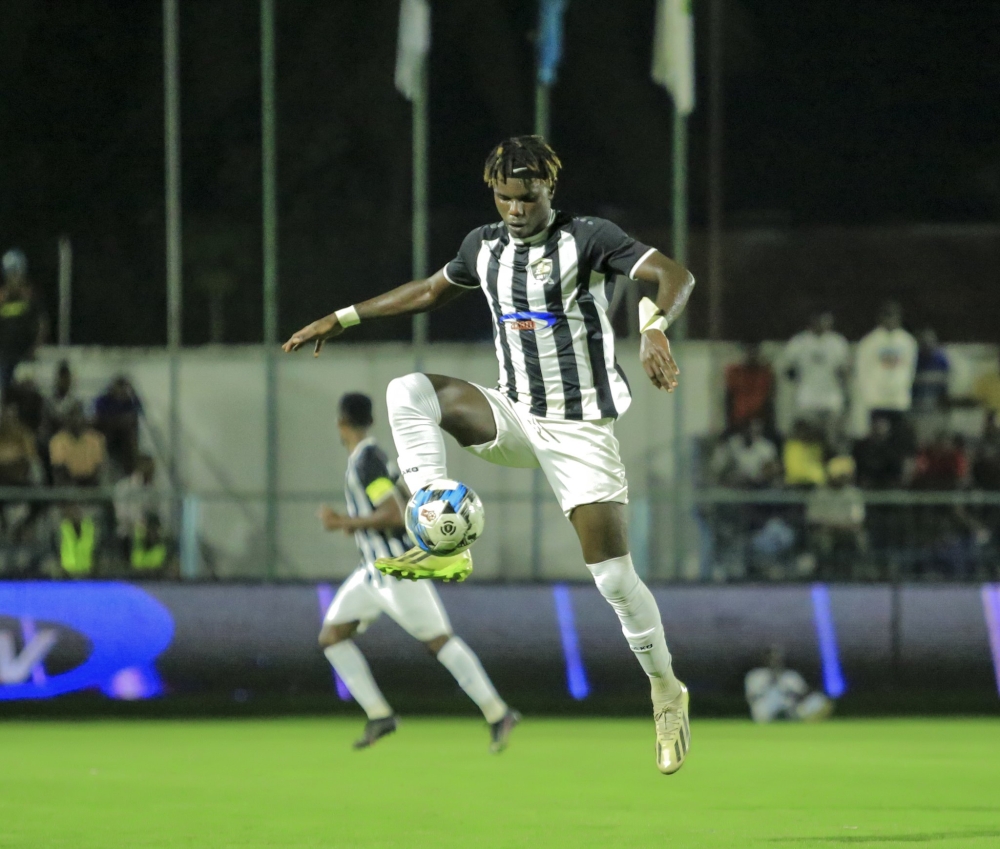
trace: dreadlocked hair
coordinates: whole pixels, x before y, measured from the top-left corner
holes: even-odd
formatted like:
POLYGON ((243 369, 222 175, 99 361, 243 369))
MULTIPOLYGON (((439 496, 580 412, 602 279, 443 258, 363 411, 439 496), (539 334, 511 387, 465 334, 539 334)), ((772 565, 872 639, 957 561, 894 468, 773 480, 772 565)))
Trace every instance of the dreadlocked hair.
POLYGON ((486 160, 483 177, 485 184, 494 189, 498 182, 514 178, 528 180, 538 178, 554 190, 562 164, 561 161, 550 145, 539 135, 523 135, 509 138, 498 144, 490 153, 486 160))

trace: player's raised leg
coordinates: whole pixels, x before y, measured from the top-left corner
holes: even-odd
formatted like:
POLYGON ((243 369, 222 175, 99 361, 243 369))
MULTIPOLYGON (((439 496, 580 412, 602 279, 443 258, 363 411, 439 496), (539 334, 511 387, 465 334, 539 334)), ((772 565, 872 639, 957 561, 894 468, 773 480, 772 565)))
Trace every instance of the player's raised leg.
POLYGON ((674 673, 658 607, 651 592, 635 571, 629 552, 624 505, 615 501, 580 505, 573 509, 570 519, 579 537, 585 560, 599 590, 617 614, 626 640, 650 680, 657 739, 656 747, 657 765, 662 773, 671 774, 681 768, 690 744, 687 690, 674 673))
MULTIPOLYGON (((496 428, 491 407, 479 389, 465 381, 444 376, 415 373, 391 380, 386 395, 390 423, 398 455, 398 465, 409 490, 413 492, 437 479, 447 478, 446 451, 442 430, 447 430, 464 446, 492 441, 496 436, 496 428)), ((469 550, 450 557, 437 557, 415 547, 400 557, 378 559, 376 566, 385 574, 413 578, 439 578, 463 580, 472 570, 472 559, 469 550)))

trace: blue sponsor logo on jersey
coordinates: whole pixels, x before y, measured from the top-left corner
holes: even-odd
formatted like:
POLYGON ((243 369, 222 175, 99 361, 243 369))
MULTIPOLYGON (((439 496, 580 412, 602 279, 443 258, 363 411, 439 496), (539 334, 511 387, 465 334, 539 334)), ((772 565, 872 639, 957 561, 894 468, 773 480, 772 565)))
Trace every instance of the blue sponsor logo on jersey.
POLYGON ((513 330, 522 331, 532 331, 553 326, 558 320, 557 316, 548 312, 520 311, 501 315, 501 321, 513 330))
POLYGON ((0 700, 42 699, 96 687, 111 697, 130 699, 145 698, 161 693, 162 686, 153 662, 170 645, 174 632, 173 618, 162 603, 137 587, 120 583, 89 582, 71 583, 16 582, 0 584, 0 700), (89 652, 74 668, 52 674, 45 669, 45 660, 59 642, 74 632, 87 640, 89 652))

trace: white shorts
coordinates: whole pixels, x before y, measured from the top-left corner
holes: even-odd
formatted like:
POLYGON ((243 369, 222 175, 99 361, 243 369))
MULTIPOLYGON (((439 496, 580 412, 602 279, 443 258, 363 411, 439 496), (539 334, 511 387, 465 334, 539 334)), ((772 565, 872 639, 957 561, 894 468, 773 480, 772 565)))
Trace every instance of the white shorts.
POLYGON ((490 443, 468 446, 467 450, 494 464, 511 467, 542 469, 563 511, 568 517, 574 508, 584 504, 600 502, 628 503, 628 489, 624 466, 620 458, 618 442, 614 435, 614 419, 608 418, 591 421, 578 421, 535 417, 524 406, 516 404, 500 391, 472 384, 484 394, 493 410, 498 436, 490 443))
POLYGON ((423 642, 452 633, 450 622, 434 586, 430 580, 410 581, 382 575, 371 568, 362 565, 351 574, 339 588, 324 618, 324 624, 344 624, 357 621, 361 633, 384 612, 413 637, 423 642))

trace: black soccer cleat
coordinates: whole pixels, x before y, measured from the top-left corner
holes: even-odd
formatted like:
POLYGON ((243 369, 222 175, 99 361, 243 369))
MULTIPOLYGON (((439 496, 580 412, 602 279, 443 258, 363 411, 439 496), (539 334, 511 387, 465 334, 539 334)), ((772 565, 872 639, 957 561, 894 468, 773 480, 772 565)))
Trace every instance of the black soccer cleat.
POLYGON ((510 735, 513 730, 521 720, 521 714, 515 710, 508 709, 504 716, 498 721, 490 724, 490 733, 491 737, 490 748, 490 752, 496 754, 500 753, 505 750, 508 744, 510 735))
POLYGON ((363 736, 354 742, 353 748, 359 750, 373 746, 379 739, 396 731, 398 723, 395 715, 391 715, 387 717, 367 721, 364 728, 363 736))

